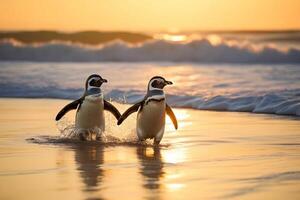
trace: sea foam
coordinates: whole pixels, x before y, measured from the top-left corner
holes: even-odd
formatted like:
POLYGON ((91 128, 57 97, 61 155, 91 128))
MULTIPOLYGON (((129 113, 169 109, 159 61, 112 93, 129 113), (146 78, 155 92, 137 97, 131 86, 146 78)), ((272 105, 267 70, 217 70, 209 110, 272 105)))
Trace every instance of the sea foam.
POLYGON ((266 46, 256 50, 251 45, 241 46, 235 46, 224 43, 213 45, 206 38, 185 43, 174 43, 162 40, 155 40, 135 45, 130 44, 119 41, 112 42, 99 46, 86 46, 69 43, 58 42, 44 43, 37 45, 20 45, 8 40, 0 42, 0 60, 5 61, 31 61, 54 62, 135 62, 169 61, 174 62, 218 63, 300 63, 300 50, 292 48, 284 51, 274 47, 266 46))

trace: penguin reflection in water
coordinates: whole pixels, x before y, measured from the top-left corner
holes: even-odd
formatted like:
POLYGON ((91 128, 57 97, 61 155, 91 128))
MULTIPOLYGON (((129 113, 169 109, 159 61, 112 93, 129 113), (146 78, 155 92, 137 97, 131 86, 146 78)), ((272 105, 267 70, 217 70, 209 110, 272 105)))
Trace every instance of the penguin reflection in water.
POLYGON ((147 93, 143 100, 135 104, 127 110, 121 116, 118 121, 118 126, 131 114, 138 111, 137 118, 137 123, 136 127, 137 135, 140 141, 143 141, 147 139, 154 139, 154 144, 159 144, 163 136, 165 128, 165 114, 169 115, 169 116, 173 123, 176 130, 178 127, 177 120, 170 106, 166 103, 165 96, 163 89, 166 85, 170 85, 174 84, 170 81, 165 80, 165 78, 159 76, 155 76, 149 81, 147 93))
POLYGON ((119 119, 120 115, 119 111, 110 103, 103 98, 103 94, 100 88, 103 83, 107 83, 107 80, 102 78, 100 75, 94 74, 88 77, 86 81, 85 87, 85 91, 82 97, 65 106, 56 116, 56 121, 60 120, 65 114, 71 110, 77 109, 76 117, 75 122, 75 127, 79 134, 81 140, 87 140, 91 138, 94 130, 97 129, 103 132, 105 129, 105 124, 104 109, 110 112, 114 115, 117 120, 119 119))

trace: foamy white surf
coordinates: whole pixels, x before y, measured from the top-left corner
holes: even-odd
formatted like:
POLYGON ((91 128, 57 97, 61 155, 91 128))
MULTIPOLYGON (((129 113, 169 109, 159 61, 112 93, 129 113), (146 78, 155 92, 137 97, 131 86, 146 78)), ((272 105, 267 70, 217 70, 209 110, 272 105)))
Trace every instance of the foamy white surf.
POLYGON ((295 48, 289 48, 284 50, 280 50, 276 47, 265 45, 261 46, 256 44, 234 45, 230 43, 224 42, 213 44, 207 39, 200 39, 182 43, 177 43, 160 40, 155 40, 137 45, 132 45, 118 41, 99 46, 89 47, 76 44, 60 42, 47 43, 36 45, 20 45, 10 40, 0 41, 0 60, 5 61, 13 61, 17 60, 22 61, 63 62, 139 62, 159 62, 163 61, 180 62, 213 63, 300 63, 300 50, 295 48))
POLYGON ((0 62, 0 97, 7 97, 53 98, 76 99, 80 97, 83 91, 84 84, 86 77, 93 73, 99 73, 110 82, 103 86, 106 99, 126 103, 134 103, 143 98, 145 94, 148 81, 153 75, 161 75, 174 82, 174 86, 169 86, 165 90, 169 104, 175 107, 182 107, 198 109, 228 111, 236 111, 300 116, 300 65, 239 65, 219 64, 217 65, 165 63, 147 63, 143 62, 137 63, 74 63, 6 62, 0 62))

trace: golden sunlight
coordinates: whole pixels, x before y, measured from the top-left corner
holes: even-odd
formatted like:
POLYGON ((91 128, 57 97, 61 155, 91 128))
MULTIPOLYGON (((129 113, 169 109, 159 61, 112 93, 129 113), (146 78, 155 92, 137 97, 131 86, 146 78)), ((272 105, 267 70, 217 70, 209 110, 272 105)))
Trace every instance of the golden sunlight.
POLYGON ((153 36, 157 39, 166 40, 166 41, 175 42, 184 42, 188 40, 188 36, 186 35, 180 35, 164 34, 159 34, 155 36, 153 36))
MULTIPOLYGON (((187 110, 179 109, 175 109, 173 110, 176 117, 178 121, 180 121, 179 129, 180 129, 189 125, 192 125, 192 122, 188 121, 185 120, 188 119, 190 115, 188 114, 187 110)), ((166 130, 169 131, 175 131, 171 120, 169 117, 166 117, 166 130)))
POLYGON ((222 38, 220 36, 213 34, 207 36, 207 40, 213 45, 218 45, 222 43, 222 38))
POLYGON ((183 162, 186 158, 186 156, 185 149, 181 148, 176 148, 178 149, 169 149, 168 151, 164 151, 162 152, 162 156, 163 160, 167 163, 171 163, 174 164, 183 162))
MULTIPOLYGON (((49 0, 40 1, 34 0, 9 0, 11 1, 0 0, 1 9, 0 28, 4 30, 16 30, 49 29, 73 31, 78 30, 116 30, 139 31, 160 31, 177 30, 181 31, 200 30, 237 30, 262 29, 266 30, 283 29, 295 29, 300 28, 300 1, 296 0, 263 0, 259 1, 247 0, 212 0, 208 1, 188 0, 167 0, 163 1, 155 0, 129 0, 125 2, 120 0, 105 1, 99 0, 92 0, 88 1, 76 0, 71 1, 49 0)), ((172 41, 184 40, 184 37, 172 37, 172 41)))
POLYGON ((166 184, 167 188, 171 190, 177 190, 182 188, 186 185, 182 184, 176 183, 169 183, 171 184, 166 184))

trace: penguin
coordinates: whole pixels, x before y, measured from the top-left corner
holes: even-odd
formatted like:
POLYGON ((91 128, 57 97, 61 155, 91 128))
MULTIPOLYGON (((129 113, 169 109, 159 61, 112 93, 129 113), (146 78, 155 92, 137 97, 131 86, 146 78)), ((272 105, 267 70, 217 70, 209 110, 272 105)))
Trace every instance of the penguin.
POLYGON ((119 125, 131 114, 138 111, 137 118, 137 122, 136 127, 137 135, 140 141, 143 141, 147 139, 154 139, 154 144, 159 144, 163 136, 165 127, 165 115, 167 114, 171 119, 176 130, 177 130, 178 126, 177 119, 170 106, 166 102, 165 95, 163 89, 166 85, 172 85, 173 83, 160 76, 155 76, 150 79, 148 86, 147 93, 142 101, 135 104, 128 109, 122 114, 117 123, 119 125))
POLYGON ((119 111, 110 103, 103 98, 103 94, 100 87, 103 83, 107 83, 107 80, 102 78, 99 74, 91 74, 87 79, 85 85, 85 89, 84 93, 82 97, 65 106, 56 116, 56 121, 60 120, 67 112, 77 109, 75 120, 75 126, 76 130, 80 132, 80 138, 85 141, 88 133, 89 135, 89 131, 95 128, 100 128, 101 132, 105 131, 105 125, 104 110, 111 112, 117 120, 118 120, 121 115, 119 111))

